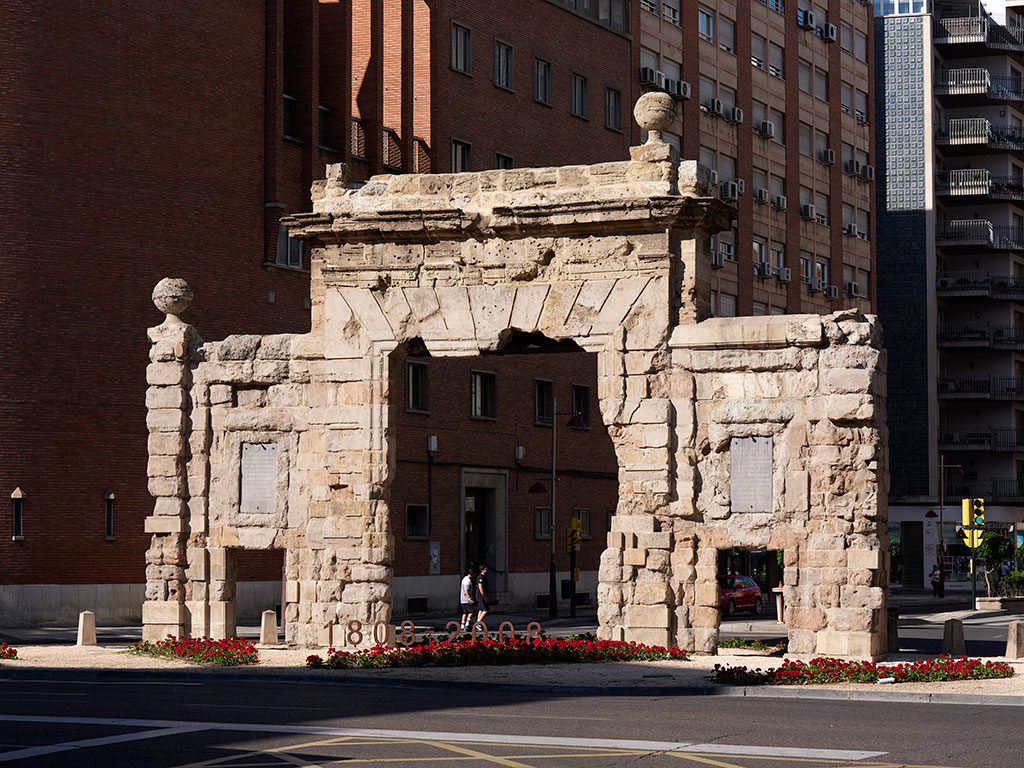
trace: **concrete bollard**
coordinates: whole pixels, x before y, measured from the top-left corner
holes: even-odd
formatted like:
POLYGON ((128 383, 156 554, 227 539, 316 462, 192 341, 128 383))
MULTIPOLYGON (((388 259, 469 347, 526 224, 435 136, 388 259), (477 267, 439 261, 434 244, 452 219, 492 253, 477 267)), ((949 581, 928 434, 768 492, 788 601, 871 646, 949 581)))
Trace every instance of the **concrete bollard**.
POLYGON ((1019 659, 1024 658, 1024 621, 1013 621, 1009 623, 1006 650, 1005 655, 1008 659, 1019 659))
POLYGON ((82 611, 79 616, 77 639, 77 646, 97 646, 95 619, 95 614, 90 611, 82 611))
POLYGON ((965 655, 965 643, 963 625, 962 621, 957 619, 949 619, 944 624, 943 647, 943 653, 950 655, 965 655))
POLYGON ((263 612, 261 621, 260 642, 263 645, 275 645, 279 643, 276 616, 275 610, 268 610, 263 612))

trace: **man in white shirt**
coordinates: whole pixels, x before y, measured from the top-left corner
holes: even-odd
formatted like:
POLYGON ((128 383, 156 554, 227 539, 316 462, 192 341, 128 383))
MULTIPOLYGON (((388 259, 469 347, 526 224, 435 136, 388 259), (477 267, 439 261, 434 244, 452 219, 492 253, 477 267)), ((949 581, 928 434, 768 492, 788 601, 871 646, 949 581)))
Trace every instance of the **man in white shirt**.
POLYGON ((461 627, 462 631, 468 631, 471 625, 475 611, 474 609, 475 601, 476 584, 475 581, 476 571, 475 567, 471 566, 467 569, 460 586, 460 601, 462 614, 461 623, 461 627))

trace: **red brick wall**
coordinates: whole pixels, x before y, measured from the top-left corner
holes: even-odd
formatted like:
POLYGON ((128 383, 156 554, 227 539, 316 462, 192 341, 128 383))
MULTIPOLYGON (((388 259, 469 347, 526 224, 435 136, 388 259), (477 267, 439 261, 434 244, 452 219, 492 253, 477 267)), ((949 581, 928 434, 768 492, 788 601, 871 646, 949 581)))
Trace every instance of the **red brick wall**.
POLYGON ((579 567, 596 570, 605 545, 608 510, 614 510, 617 498, 617 464, 612 443, 600 416, 596 388, 596 355, 582 352, 495 355, 469 358, 414 358, 428 365, 430 414, 405 411, 407 366, 401 353, 395 356, 391 379, 398 466, 392 488, 391 519, 396 540, 395 574, 402 577, 428 574, 428 541, 405 538, 405 505, 427 503, 427 437, 436 434, 439 444, 433 467, 433 513, 430 539, 440 540, 442 574, 459 573, 461 560, 461 475, 463 468, 508 470, 509 572, 547 571, 550 555, 550 539, 534 539, 534 506, 549 506, 549 493, 529 493, 530 486, 538 479, 550 491, 551 427, 535 424, 535 378, 552 380, 560 412, 570 412, 572 384, 590 385, 590 430, 565 427, 569 415, 559 416, 557 440, 559 477, 556 503, 557 551, 560 570, 569 566, 564 550, 564 531, 573 506, 590 508, 591 536, 580 549, 579 567), (473 370, 497 372, 497 419, 485 420, 470 418, 470 377, 473 370), (520 468, 514 461, 516 445, 525 446, 525 458, 520 468))
POLYGON ((435 172, 449 172, 451 139, 471 142, 473 171, 495 168, 495 152, 513 155, 515 167, 589 163, 628 159, 634 73, 632 40, 546 0, 532 0, 515 4, 515 9, 496 14, 491 5, 467 0, 452 0, 436 4, 432 17, 431 154, 435 172), (472 77, 450 67, 452 21, 472 29, 472 77), (514 46, 514 93, 494 85, 494 45, 496 38, 514 46), (552 106, 533 101, 533 66, 534 56, 552 62, 552 106), (570 71, 588 78, 589 119, 585 120, 570 114, 570 71), (605 89, 608 85, 622 92, 622 133, 605 128, 605 89))
POLYGON ((153 506, 146 488, 145 370, 148 346, 145 329, 161 320, 148 298, 154 284, 167 274, 187 278, 197 294, 194 308, 186 316, 205 338, 216 339, 233 332, 303 331, 308 325, 308 275, 264 269, 264 201, 265 10, 262 3, 213 3, 195 0, 142 5, 121 0, 89 4, 16 0, 0 0, 4 44, 0 48, 0 209, 5 213, 0 235, 0 579, 4 583, 142 582, 148 536, 142 522, 153 506), (18 485, 25 491, 25 541, 12 542, 9 495, 18 485), (103 493, 115 491, 115 541, 104 541, 103 493))

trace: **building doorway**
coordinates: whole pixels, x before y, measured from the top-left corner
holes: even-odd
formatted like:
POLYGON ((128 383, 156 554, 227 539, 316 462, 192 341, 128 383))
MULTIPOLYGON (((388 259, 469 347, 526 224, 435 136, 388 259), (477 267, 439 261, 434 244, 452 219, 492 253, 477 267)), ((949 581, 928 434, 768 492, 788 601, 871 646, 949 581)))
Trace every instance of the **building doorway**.
POLYGON ((495 601, 502 602, 507 594, 508 544, 507 503, 507 474, 503 471, 480 469, 463 469, 462 536, 463 569, 470 565, 489 564, 490 572, 486 588, 495 601))
POLYGON ((723 616, 739 613, 745 613, 776 618, 781 621, 782 617, 776 615, 776 593, 772 590, 781 586, 783 579, 784 562, 782 550, 733 549, 719 550, 717 563, 720 597, 720 609, 723 616))

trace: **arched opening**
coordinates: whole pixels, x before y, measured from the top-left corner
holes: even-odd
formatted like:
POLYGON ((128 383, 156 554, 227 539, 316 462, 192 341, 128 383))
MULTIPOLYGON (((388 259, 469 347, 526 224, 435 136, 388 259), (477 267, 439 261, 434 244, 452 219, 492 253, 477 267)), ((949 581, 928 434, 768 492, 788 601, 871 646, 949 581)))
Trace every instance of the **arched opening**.
POLYGON ((554 551, 557 607, 566 613, 574 599, 577 606, 596 606, 598 566, 617 501, 617 462, 612 442, 601 416, 597 395, 597 357, 571 340, 550 339, 542 334, 510 330, 502 334, 495 350, 474 356, 433 356, 419 338, 402 343, 389 357, 389 423, 394 429, 395 469, 390 488, 390 520, 395 540, 394 577, 394 615, 457 612, 460 578, 470 566, 490 565, 486 588, 498 611, 547 608, 551 602, 550 565, 554 551), (579 543, 570 545, 566 535, 572 518, 578 519, 579 543))

